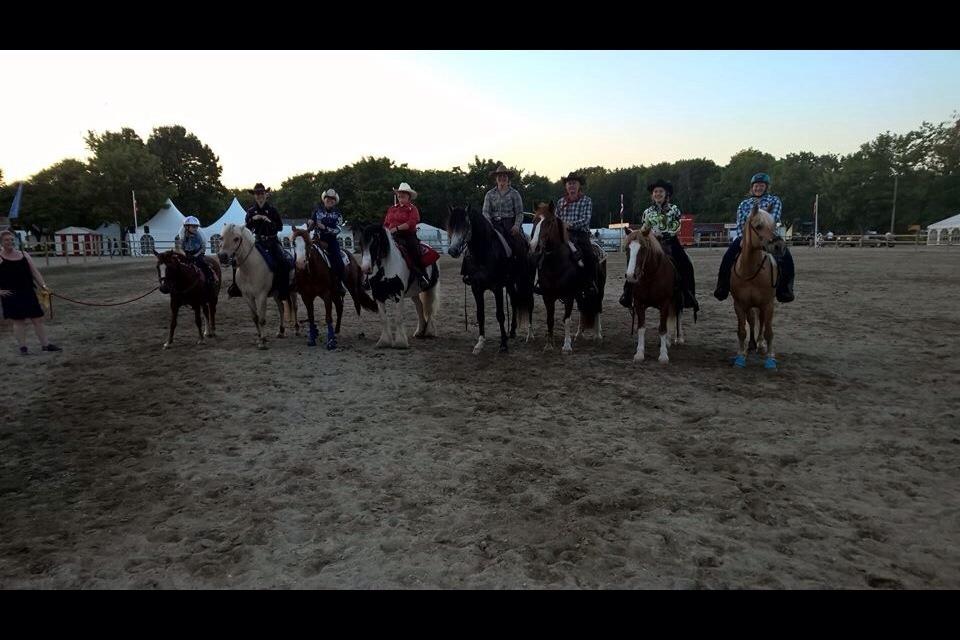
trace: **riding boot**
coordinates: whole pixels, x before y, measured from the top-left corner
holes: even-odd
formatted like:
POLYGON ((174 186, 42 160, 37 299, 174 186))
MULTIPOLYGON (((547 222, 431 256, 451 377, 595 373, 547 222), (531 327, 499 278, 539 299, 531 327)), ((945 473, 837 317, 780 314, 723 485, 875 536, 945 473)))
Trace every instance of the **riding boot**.
POLYGON ((619 299, 619 304, 630 310, 633 306, 633 283, 627 282, 625 280, 623 293, 619 299))
POLYGON ((780 275, 776 295, 777 300, 782 303, 787 303, 792 302, 795 298, 793 290, 794 276, 794 266, 792 256, 787 248, 778 259, 778 264, 780 271, 780 275))
POLYGON ((233 298, 243 296, 236 282, 236 264, 235 259, 231 259, 232 273, 232 282, 227 291, 229 298, 233 298))
POLYGON ((730 246, 723 256, 718 275, 717 287, 714 293, 714 297, 721 301, 725 300, 729 294, 730 282, 730 275, 733 267, 740 252, 740 240, 738 237, 730 246))

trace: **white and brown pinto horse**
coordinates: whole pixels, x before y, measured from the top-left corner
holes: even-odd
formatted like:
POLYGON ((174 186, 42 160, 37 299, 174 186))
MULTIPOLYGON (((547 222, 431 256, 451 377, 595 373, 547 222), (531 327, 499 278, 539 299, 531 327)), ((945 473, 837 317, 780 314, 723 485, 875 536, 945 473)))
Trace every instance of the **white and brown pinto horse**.
MULTIPOLYGON (((256 248, 254 234, 243 225, 229 223, 224 225, 219 253, 220 260, 225 262, 231 257, 235 257, 237 268, 236 277, 237 283, 250 309, 257 331, 258 339, 257 346, 261 349, 266 349, 266 311, 267 301, 273 287, 273 274, 264 258, 256 248)), ((289 297, 284 300, 274 292, 273 296, 277 304, 279 315, 278 339, 285 336, 284 319, 286 315, 295 334, 299 336, 299 327, 296 320, 297 309, 296 294, 294 283, 294 272, 290 272, 291 284, 289 297), (284 309, 285 305, 289 311, 285 314, 284 309)))
POLYGON ((402 317, 402 298, 410 298, 415 305, 418 317, 418 325, 413 337, 423 338, 437 337, 436 318, 439 307, 439 266, 435 263, 427 267, 429 285, 421 288, 420 277, 411 282, 411 271, 392 236, 381 224, 371 224, 362 229, 362 248, 361 271, 366 274, 372 297, 377 303, 382 324, 382 331, 376 347, 408 348, 409 344, 402 317))
POLYGON ((747 344, 746 322, 750 327, 750 349, 756 347, 760 355, 764 357, 765 369, 775 370, 777 365, 773 348, 773 332, 772 325, 778 270, 774 256, 766 250, 775 237, 775 227, 773 217, 755 204, 752 212, 746 220, 740 254, 731 273, 730 289, 737 318, 737 331, 739 342, 739 350, 733 361, 736 367, 746 367, 747 344))
POLYGON ((647 224, 633 232, 624 239, 624 248, 628 255, 625 277, 632 284, 633 303, 632 310, 636 315, 638 324, 636 350, 633 361, 639 363, 644 361, 645 309, 651 307, 659 310, 659 333, 660 343, 659 362, 666 365, 669 361, 668 347, 670 326, 675 326, 674 344, 683 344, 683 336, 678 311, 682 307, 679 289, 675 286, 679 276, 673 263, 664 252, 660 243, 647 224))

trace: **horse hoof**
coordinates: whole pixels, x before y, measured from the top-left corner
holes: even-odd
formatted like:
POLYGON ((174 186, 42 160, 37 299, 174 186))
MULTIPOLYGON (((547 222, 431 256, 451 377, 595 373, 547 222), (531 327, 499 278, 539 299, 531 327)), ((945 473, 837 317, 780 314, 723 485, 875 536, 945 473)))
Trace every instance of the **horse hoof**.
POLYGON ((162 348, 165 349, 165 350, 170 348, 172 343, 166 342, 165 341, 162 348))
POLYGON ((658 358, 658 362, 661 364, 665 365, 669 363, 669 357, 665 356, 662 356, 658 358))
POLYGON ((566 347, 566 346, 561 349, 562 354, 565 355, 570 355, 574 352, 573 351, 572 347, 566 347))
POLYGON ((331 351, 336 349, 337 345, 336 341, 331 341, 327 343, 326 347, 328 351, 331 351))
POLYGON ((360 339, 364 339, 365 337, 365 333, 361 331, 361 332, 358 333, 357 338, 360 339))
POLYGON ((645 357, 641 354, 636 354, 633 358, 633 362, 636 363, 643 363, 645 357))
POLYGON ((308 340, 306 344, 309 347, 313 347, 317 346, 317 344, 316 340, 308 340))
POLYGON ((499 348, 499 353, 508 353, 508 348, 507 344, 501 344, 499 348))
POLYGON ((544 353, 548 353, 553 351, 553 346, 548 344, 544 346, 542 350, 544 353))
POLYGON ((743 355, 737 355, 733 360, 733 365, 739 368, 746 368, 746 357, 743 355))
POLYGON ((774 371, 777 370, 777 363, 776 359, 772 357, 765 358, 764 365, 765 369, 774 371))
POLYGON ((205 340, 201 339, 200 339, 195 343, 198 345, 203 345, 205 344, 205 340))
POLYGON ((267 349, 266 343, 264 342, 260 342, 257 344, 257 348, 261 350, 263 350, 267 349))

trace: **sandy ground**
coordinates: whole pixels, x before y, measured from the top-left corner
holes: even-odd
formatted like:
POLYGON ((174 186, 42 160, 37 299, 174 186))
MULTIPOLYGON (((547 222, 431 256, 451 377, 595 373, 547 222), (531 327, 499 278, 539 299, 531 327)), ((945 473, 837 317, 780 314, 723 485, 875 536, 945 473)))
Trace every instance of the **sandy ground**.
MULTIPOLYGON (((0 588, 424 588, 960 588, 960 251, 947 248, 796 250, 798 300, 775 311, 780 372, 765 372, 755 356, 743 372, 728 366, 736 344, 734 308, 710 297, 721 250, 692 250, 703 308, 698 325, 687 317, 688 345, 672 348, 670 365, 657 364, 655 331, 648 332, 646 364, 634 365, 628 313, 616 304, 622 282, 623 256, 611 256, 603 344, 579 341, 572 356, 542 352, 545 314, 538 298, 535 342, 498 355, 494 339, 481 356, 471 355, 477 328, 464 329, 459 264, 443 258, 440 339, 414 342, 410 351, 376 350, 377 317, 346 315, 338 352, 306 347, 304 338, 272 339, 261 353, 243 300, 220 299, 220 337, 196 347, 191 316, 182 312, 175 348, 163 352, 169 301, 158 293, 125 307, 90 308, 57 301, 49 333, 65 352, 18 357, 9 327, 0 328, 0 372, 5 380, 0 448, 0 588)), ((53 289, 83 299, 118 301, 156 285, 152 261, 126 260, 50 266, 44 272, 53 289)), ((412 333, 414 309, 407 303, 405 317, 412 333)), ((488 314, 488 336, 496 336, 492 309, 488 314)))

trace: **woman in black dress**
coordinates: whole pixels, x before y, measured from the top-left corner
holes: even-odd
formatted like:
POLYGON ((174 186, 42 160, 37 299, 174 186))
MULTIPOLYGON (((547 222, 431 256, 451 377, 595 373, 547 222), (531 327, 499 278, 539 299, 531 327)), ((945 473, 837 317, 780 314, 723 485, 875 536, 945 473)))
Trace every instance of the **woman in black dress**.
POLYGON ((48 341, 43 323, 44 314, 35 292, 35 281, 41 288, 46 288, 44 280, 27 254, 16 249, 14 243, 14 234, 7 229, 0 233, 0 306, 2 306, 3 318, 12 321, 14 332, 21 355, 29 353, 26 344, 26 329, 28 321, 32 322, 43 351, 60 351, 61 349, 48 341))

